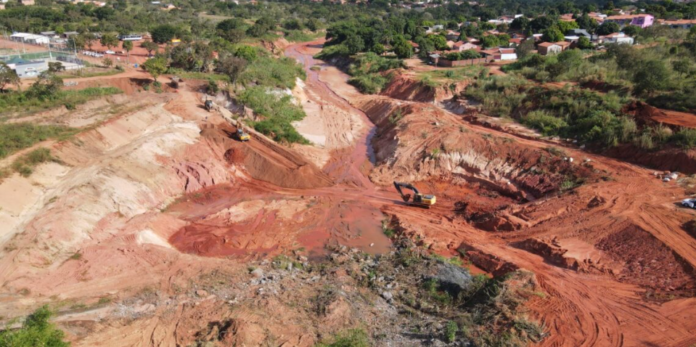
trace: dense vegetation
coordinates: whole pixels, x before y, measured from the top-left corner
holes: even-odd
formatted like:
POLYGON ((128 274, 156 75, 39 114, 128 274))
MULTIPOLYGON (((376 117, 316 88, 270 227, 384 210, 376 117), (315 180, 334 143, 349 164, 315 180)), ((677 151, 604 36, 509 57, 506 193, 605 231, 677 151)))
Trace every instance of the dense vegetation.
POLYGON ((358 56, 349 67, 348 72, 352 77, 348 81, 362 92, 371 94, 380 92, 391 79, 391 75, 384 75, 382 72, 393 69, 403 67, 403 61, 395 58, 388 58, 379 56, 374 53, 371 52, 358 56))
MULTIPOLYGON (((121 93, 120 89, 113 87, 97 87, 87 88, 80 90, 62 90, 63 82, 62 78, 49 71, 41 74, 37 80, 25 91, 15 90, 4 90, 4 92, 0 92, 0 114, 5 115, 18 112, 31 112, 63 105, 69 109, 73 108, 78 104, 83 103, 89 100, 103 96, 121 93)), ((17 80, 11 84, 19 85, 19 80, 17 80)))
POLYGON ((76 129, 52 125, 37 125, 29 123, 2 123, 0 126, 0 159, 22 149, 27 148, 38 142, 50 139, 56 139, 60 140, 65 139, 76 133, 76 129))
POLYGON ((55 347, 67 347, 71 345, 64 341, 64 333, 49 322, 52 313, 47 306, 43 306, 27 317, 21 328, 16 330, 8 329, 0 332, 0 347, 34 347, 38 346, 55 347))
POLYGON ((481 102, 483 109, 491 115, 502 117, 511 117, 530 127, 537 129, 544 135, 571 138, 600 147, 609 147, 621 144, 633 144, 645 149, 657 148, 666 144, 674 144, 687 148, 696 147, 696 132, 685 129, 674 132, 670 129, 661 125, 639 128, 633 119, 620 111, 629 99, 614 92, 603 94, 591 90, 574 88, 546 88, 537 86, 523 78, 512 76, 493 76, 478 81, 465 91, 465 95, 481 102))
POLYGON ((696 27, 689 33, 662 27, 658 27, 643 32, 645 39, 653 38, 656 44, 645 47, 637 47, 629 45, 609 45, 605 53, 594 54, 588 57, 578 50, 568 50, 554 56, 542 56, 534 54, 526 56, 515 63, 504 67, 507 72, 517 72, 525 77, 542 82, 553 81, 570 81, 582 84, 602 85, 605 89, 616 90, 624 95, 632 95, 646 100, 656 106, 685 111, 696 110, 696 71, 696 65, 693 58, 696 53, 696 27), (681 36, 681 40, 667 40, 668 36, 681 36))
POLYGON ((292 97, 281 91, 270 92, 266 87, 257 86, 246 89, 239 94, 239 101, 244 105, 251 108, 264 119, 250 122, 256 130, 270 136, 276 141, 280 142, 303 143, 307 143, 307 140, 302 137, 290 123, 301 120, 306 116, 301 107, 292 103, 292 97))

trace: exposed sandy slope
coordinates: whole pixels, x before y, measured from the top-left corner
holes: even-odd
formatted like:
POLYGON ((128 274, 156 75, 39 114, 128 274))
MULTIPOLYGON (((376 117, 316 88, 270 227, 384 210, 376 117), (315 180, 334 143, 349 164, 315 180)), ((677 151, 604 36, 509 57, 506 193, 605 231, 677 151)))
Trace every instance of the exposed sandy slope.
POLYGON ((78 346, 108 345, 115 340, 124 345, 187 345, 216 338, 228 345, 284 344, 307 346, 342 327, 361 325, 382 333, 398 313, 381 298, 365 300, 344 269, 315 280, 298 271, 251 278, 243 260, 286 254, 324 255, 326 244, 347 244, 375 254, 387 251, 390 244, 380 228, 384 212, 412 239, 441 254, 461 254, 481 271, 499 276, 519 268, 533 271, 545 296, 533 299, 528 306, 545 323, 550 336, 540 344, 552 346, 623 346, 646 345, 690 346, 696 342, 695 289, 696 239, 681 228, 694 214, 673 205, 685 192, 677 185, 656 180, 647 169, 572 149, 548 150, 549 144, 470 123, 432 103, 363 95, 346 83, 345 73, 310 58, 320 49, 319 42, 289 46, 287 53, 310 67, 319 63, 321 71, 308 70, 308 81, 295 92, 312 121, 297 126, 316 142, 313 147, 284 148, 252 130, 252 141, 243 144, 233 139, 228 111, 208 113, 201 108, 201 96, 192 85, 172 98, 162 97, 152 105, 122 113, 66 143, 50 145, 64 164, 46 164, 28 179, 15 176, 0 184, 0 191, 14 197, 0 209, 0 216, 10 229, 2 234, 0 310, 9 317, 24 314, 41 302, 89 303, 94 308, 63 313, 59 319, 78 346), (424 191, 438 195, 438 204, 429 210, 405 206, 389 185, 394 178, 412 181, 424 191), (343 295, 325 316, 316 315, 308 304, 326 285, 341 288, 343 295), (569 179, 587 182, 573 191, 559 196, 555 193, 569 179), (395 122, 388 119, 398 109, 403 117, 395 122), (96 304, 99 297, 108 297, 113 303, 96 304))

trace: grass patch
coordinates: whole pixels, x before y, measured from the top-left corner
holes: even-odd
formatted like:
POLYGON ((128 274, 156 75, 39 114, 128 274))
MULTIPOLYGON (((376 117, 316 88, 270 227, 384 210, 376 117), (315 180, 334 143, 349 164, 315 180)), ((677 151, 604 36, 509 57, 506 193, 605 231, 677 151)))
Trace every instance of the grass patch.
POLYGON ((316 347, 367 347, 371 346, 370 340, 367 333, 363 329, 358 328, 354 329, 350 329, 343 332, 337 334, 328 342, 320 342, 316 347))
POLYGON ((322 32, 311 32, 300 30, 288 30, 284 32, 285 34, 285 39, 291 42, 305 42, 312 41, 326 35, 322 32))
POLYGON ((260 85, 275 88, 286 88, 290 89, 294 88, 296 81, 298 77, 304 80, 306 76, 304 69, 293 59, 285 57, 277 59, 270 57, 259 57, 249 64, 244 71, 239 77, 237 82, 245 86, 260 85))
POLYGON ((56 159, 52 157, 50 149, 44 148, 40 148, 32 151, 20 157, 13 162, 12 166, 12 170, 16 172, 25 177, 30 176, 33 172, 35 167, 40 164, 50 161, 55 161, 56 159))
POLYGON ((79 131, 78 129, 52 125, 37 125, 29 123, 15 123, 11 124, 0 124, 0 158, 3 158, 22 149, 30 147, 36 143, 50 139, 55 139, 60 141, 68 139, 79 131))
POLYGON ((52 108, 60 106, 64 106, 69 109, 73 109, 76 105, 84 103, 90 100, 104 96, 123 93, 120 89, 113 87, 90 87, 85 89, 75 90, 64 90, 58 91, 52 98, 41 98, 33 97, 29 92, 18 92, 0 93, 0 114, 4 115, 21 112, 22 113, 29 113, 52 108))

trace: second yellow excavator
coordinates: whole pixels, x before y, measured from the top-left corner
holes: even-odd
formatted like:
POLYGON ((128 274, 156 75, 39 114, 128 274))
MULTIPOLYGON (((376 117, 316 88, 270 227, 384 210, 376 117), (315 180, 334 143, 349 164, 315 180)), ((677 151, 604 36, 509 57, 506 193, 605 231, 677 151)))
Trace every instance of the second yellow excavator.
POLYGON ((410 205, 422 207, 429 208, 436 203, 436 197, 433 195, 428 195, 420 194, 418 190, 413 185, 394 181, 394 185, 396 189, 399 193, 404 201, 410 205), (411 194, 403 194, 402 188, 408 189, 412 190, 414 194, 411 201, 411 194))

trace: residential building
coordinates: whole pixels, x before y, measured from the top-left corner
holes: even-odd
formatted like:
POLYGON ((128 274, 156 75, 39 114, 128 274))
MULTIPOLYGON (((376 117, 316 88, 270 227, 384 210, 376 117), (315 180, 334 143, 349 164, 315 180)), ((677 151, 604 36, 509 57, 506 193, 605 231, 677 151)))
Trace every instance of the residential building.
POLYGON ((486 50, 482 50, 481 53, 485 56, 492 57, 494 60, 499 61, 517 60, 517 55, 514 48, 504 48, 500 47, 486 50))
POLYGON ((538 44, 537 49, 539 54, 542 55, 549 55, 558 54, 564 50, 563 46, 558 42, 543 42, 538 44))
POLYGON ((696 26, 696 19, 681 19, 679 20, 661 20, 658 22, 662 25, 667 25, 671 28, 676 29, 689 29, 695 26, 696 26))
POLYGON ((602 43, 624 44, 628 44, 632 45, 634 43, 634 39, 631 37, 621 32, 619 33, 615 33, 604 36, 599 36, 599 42, 602 43))
POLYGON ((459 39, 460 35, 460 33, 452 30, 448 30, 445 36, 447 40, 455 41, 459 39))
POLYGON ((602 24, 606 19, 608 16, 602 13, 596 12, 591 12, 587 15, 591 18, 596 20, 598 24, 602 24))
POLYGON ((457 42, 453 45, 452 50, 462 52, 462 51, 471 50, 475 50, 480 51, 481 47, 472 43, 468 42, 458 41, 460 42, 457 42))
POLYGON ((646 28, 653 25, 654 20, 654 16, 647 14, 640 14, 636 15, 623 15, 609 16, 604 21, 617 23, 621 26, 632 25, 637 26, 642 28, 646 28))
POLYGON ((571 29, 573 30, 568 30, 565 34, 565 35, 572 36, 583 36, 588 38, 589 39, 593 38, 591 37, 593 36, 584 29, 571 29))
POLYGON ((20 3, 25 6, 30 6, 35 4, 35 1, 33 0, 20 0, 20 3))

